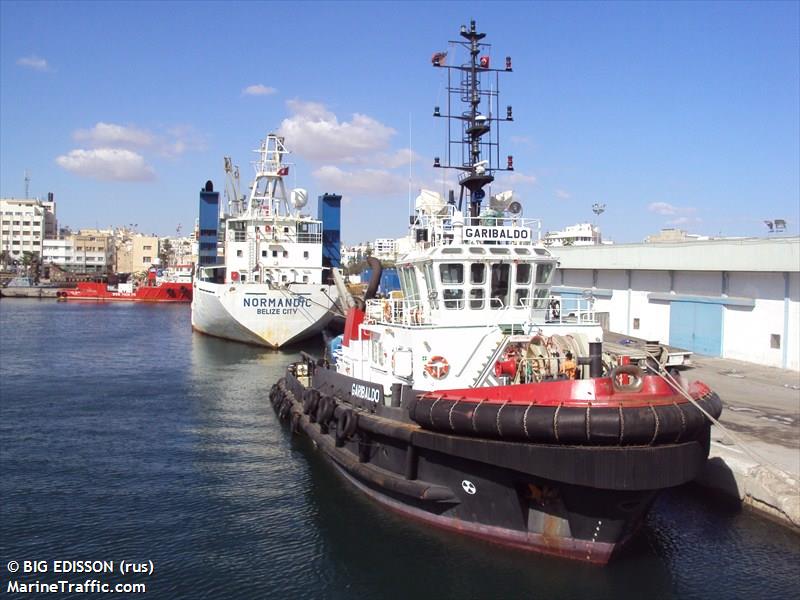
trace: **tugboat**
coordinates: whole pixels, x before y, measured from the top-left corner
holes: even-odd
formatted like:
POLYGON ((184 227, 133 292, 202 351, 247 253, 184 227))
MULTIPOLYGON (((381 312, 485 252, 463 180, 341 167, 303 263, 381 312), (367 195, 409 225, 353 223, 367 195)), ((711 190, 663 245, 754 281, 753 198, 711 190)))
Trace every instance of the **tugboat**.
MULTIPOLYGON (((198 265, 191 317, 193 329, 206 334, 236 341, 276 348, 304 339, 321 332, 334 315, 338 294, 336 284, 324 282, 332 269, 323 269, 323 222, 299 213, 307 202, 307 191, 298 187, 287 194, 284 181, 290 170, 283 157, 288 153, 282 137, 270 133, 258 149, 259 159, 254 163, 256 174, 247 199, 240 199, 238 186, 234 184, 225 221, 224 264, 198 265)), ((230 160, 226 158, 226 172, 232 173, 230 160)))
POLYGON ((490 109, 499 105, 499 74, 512 71, 509 57, 501 69, 492 69, 484 36, 473 23, 461 29, 460 45, 469 53, 465 64, 445 66, 444 53, 434 54, 433 67, 447 69, 449 93, 467 106, 459 110, 449 101, 446 115, 437 107, 433 113, 453 123, 463 149, 455 164, 435 158, 434 166, 459 169, 459 201, 423 190, 416 201, 410 232, 413 249, 397 262, 403 297, 372 299, 375 285, 366 290, 366 299, 352 299, 341 340, 332 341, 330 358, 315 360, 307 354, 272 387, 269 396, 278 415, 296 432, 304 432, 351 484, 386 507, 423 522, 511 546, 604 565, 634 535, 660 490, 692 481, 708 459, 710 418, 721 414, 721 401, 706 385, 659 373, 657 361, 628 365, 603 352, 602 332, 590 297, 564 308, 549 295, 557 258, 541 244, 540 222, 522 217, 523 205, 512 192, 485 194, 497 171, 514 169, 511 156, 501 170, 497 129, 502 121, 512 121, 512 108, 500 119, 490 109), (493 85, 480 85, 491 76, 493 85))

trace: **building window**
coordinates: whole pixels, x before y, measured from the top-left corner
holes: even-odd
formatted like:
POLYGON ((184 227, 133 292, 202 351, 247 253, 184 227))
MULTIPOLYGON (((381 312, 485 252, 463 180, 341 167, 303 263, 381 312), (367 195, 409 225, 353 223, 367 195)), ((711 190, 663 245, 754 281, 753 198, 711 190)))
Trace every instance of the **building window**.
POLYGON ((277 250, 273 250, 272 253, 273 258, 275 258, 279 255, 278 254, 277 250))
POLYGON ((261 252, 261 256, 263 257, 267 257, 267 252, 266 250, 262 250, 261 252))
POLYGON ((243 251, 241 250, 237 250, 237 257, 243 257, 243 251))
POLYGON ((304 251, 303 256, 306 259, 310 258, 309 257, 309 253, 308 251, 304 251))
POLYGON ((143 247, 143 251, 148 251, 152 250, 152 245, 144 245, 143 247))
POLYGON ((773 349, 780 349, 781 347, 781 336, 778 334, 771 334, 770 339, 770 347, 773 349))
POLYGON ((150 256, 143 256, 142 261, 143 264, 147 264, 151 263, 152 259, 150 256))

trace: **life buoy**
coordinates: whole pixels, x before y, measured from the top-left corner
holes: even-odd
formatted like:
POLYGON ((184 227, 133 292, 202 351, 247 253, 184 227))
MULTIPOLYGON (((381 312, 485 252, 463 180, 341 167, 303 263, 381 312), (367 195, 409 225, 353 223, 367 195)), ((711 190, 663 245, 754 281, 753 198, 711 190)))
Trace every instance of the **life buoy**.
POLYGON ((551 314, 553 319, 560 319, 560 311, 561 305, 560 301, 556 299, 552 299, 550 303, 551 314))
POLYGON ((436 379, 444 379, 448 374, 450 369, 448 361, 444 357, 436 355, 438 356, 432 356, 427 362, 424 367, 425 372, 433 378, 436 379))
POLYGON ((383 316, 384 321, 391 322, 392 311, 390 302, 386 299, 382 300, 383 316))

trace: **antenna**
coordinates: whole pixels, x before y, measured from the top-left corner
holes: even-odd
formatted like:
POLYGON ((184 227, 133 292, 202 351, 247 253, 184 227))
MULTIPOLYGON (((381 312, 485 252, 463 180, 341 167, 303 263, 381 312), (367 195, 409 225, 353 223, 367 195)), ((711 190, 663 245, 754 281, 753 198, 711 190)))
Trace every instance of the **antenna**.
POLYGON ((24 171, 25 193, 25 200, 29 199, 29 191, 30 177, 28 172, 27 169, 24 171))

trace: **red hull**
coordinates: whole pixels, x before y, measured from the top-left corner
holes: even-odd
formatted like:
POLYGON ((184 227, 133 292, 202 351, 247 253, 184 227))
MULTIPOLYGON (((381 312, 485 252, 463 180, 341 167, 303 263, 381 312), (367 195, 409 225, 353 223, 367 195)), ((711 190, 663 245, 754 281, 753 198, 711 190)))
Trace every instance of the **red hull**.
POLYGON ((107 301, 161 302, 178 303, 187 303, 192 301, 192 286, 188 283, 163 283, 157 286, 142 286, 132 293, 110 290, 106 284, 89 282, 79 282, 76 288, 64 291, 60 298, 66 300, 107 301))

